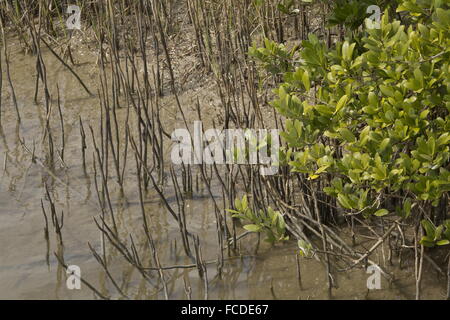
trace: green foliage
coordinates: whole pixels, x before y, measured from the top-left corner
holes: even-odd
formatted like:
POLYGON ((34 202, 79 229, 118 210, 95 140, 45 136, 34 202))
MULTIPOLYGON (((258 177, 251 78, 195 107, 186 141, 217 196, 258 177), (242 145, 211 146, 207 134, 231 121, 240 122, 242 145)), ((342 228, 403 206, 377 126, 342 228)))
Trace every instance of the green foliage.
MULTIPOLYGON (((331 183, 324 191, 335 198, 343 208, 381 217, 390 213, 382 205, 391 197, 402 198, 402 204, 395 209, 395 214, 407 218, 415 206, 438 205, 444 194, 450 192, 450 174, 449 170, 450 150, 450 12, 447 1, 431 0, 401 0, 397 11, 406 11, 405 19, 415 22, 407 26, 396 20, 389 20, 388 10, 384 12, 380 29, 366 30, 366 36, 362 38, 363 50, 356 50, 354 42, 338 43, 335 48, 328 50, 314 35, 302 42, 299 61, 284 65, 283 82, 275 92, 277 97, 271 104, 279 113, 287 118, 286 127, 283 137, 288 146, 281 158, 295 171, 308 175, 310 179, 324 179, 333 178, 331 183)), ((259 51, 262 56, 252 55, 267 68, 272 66, 271 56, 259 51)))
POLYGON ((422 220, 421 223, 426 235, 421 238, 420 243, 427 247, 434 247, 435 245, 439 246, 446 245, 450 244, 450 220, 446 220, 443 225, 436 227, 431 221, 427 220, 422 220))
POLYGON ((249 208, 247 196, 243 196, 242 200, 236 199, 235 204, 236 210, 227 209, 228 212, 233 213, 232 217, 240 219, 242 221, 247 221, 251 223, 244 225, 244 229, 251 232, 264 232, 267 237, 266 241, 272 244, 282 241, 288 240, 289 238, 286 234, 286 225, 283 217, 279 211, 275 211, 269 207, 265 213, 262 209, 257 213, 253 212, 253 210, 249 208))
POLYGON ((313 249, 311 244, 303 240, 299 240, 298 243, 299 251, 299 255, 306 258, 311 258, 313 255, 313 249))
POLYGON ((290 14, 294 11, 293 6, 295 2, 294 0, 283 0, 278 3, 277 8, 279 10, 283 13, 288 14, 290 14))
POLYGON ((249 55, 263 63, 264 69, 274 75, 287 72, 292 70, 292 60, 294 56, 296 49, 294 49, 289 51, 283 44, 279 44, 275 42, 265 38, 264 47, 258 48, 255 43, 249 50, 249 55))
POLYGON ((338 0, 333 2, 333 9, 328 22, 330 26, 341 25, 351 30, 355 30, 361 26, 365 22, 363 21, 371 15, 367 13, 367 8, 371 5, 381 5, 381 1, 373 0, 338 0))

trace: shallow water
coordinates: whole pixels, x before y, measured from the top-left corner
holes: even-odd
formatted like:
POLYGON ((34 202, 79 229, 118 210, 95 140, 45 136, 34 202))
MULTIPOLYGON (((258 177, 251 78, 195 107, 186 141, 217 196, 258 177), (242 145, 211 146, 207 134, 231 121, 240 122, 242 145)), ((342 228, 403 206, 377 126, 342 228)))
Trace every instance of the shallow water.
MULTIPOLYGON (((87 96, 72 75, 68 72, 48 53, 44 54, 52 98, 57 94, 56 83, 60 90, 65 133, 64 167, 57 161, 55 170, 51 171, 45 167, 46 145, 41 143, 44 130, 46 113, 42 100, 37 104, 33 102, 35 79, 35 58, 21 53, 17 45, 11 44, 11 74, 22 120, 18 125, 4 69, 2 95, 2 115, 0 137, 0 267, 0 299, 61 299, 96 298, 91 290, 82 284, 82 290, 67 290, 65 270, 58 265, 53 252, 63 252, 67 264, 79 265, 83 276, 101 292, 116 298, 120 297, 91 253, 87 244, 91 244, 97 251, 101 250, 101 234, 92 219, 101 213, 93 181, 92 150, 88 150, 88 175, 82 171, 78 117, 84 119, 86 131, 89 123, 96 131, 100 120, 99 98, 87 96), (51 224, 49 242, 44 237, 44 220, 40 200, 46 205, 45 182, 49 187, 59 213, 64 210, 63 248, 59 247, 51 224), (34 164, 29 151, 34 150, 38 160, 34 164)), ((215 264, 208 265, 208 299, 328 299, 324 266, 313 259, 300 259, 302 286, 299 285, 296 258, 296 244, 292 241, 272 247, 259 240, 256 235, 251 235, 240 241, 240 256, 227 257, 220 278, 215 264)), ((402 269, 388 268, 397 278, 390 286, 383 278, 381 290, 367 291, 366 282, 369 275, 362 269, 336 274, 336 283, 339 288, 333 290, 332 299, 414 299, 415 282, 413 268, 402 269)), ((161 203, 156 192, 150 191, 145 197, 145 209, 150 222, 150 228, 163 266, 193 263, 185 257, 177 224, 161 203)), ((138 192, 135 179, 136 170, 132 163, 127 169, 124 195, 113 188, 111 193, 120 235, 125 239, 131 233, 143 258, 151 259, 143 231, 138 192)), ((190 232, 199 235, 204 259, 208 261, 217 259, 217 237, 213 203, 205 190, 199 190, 187 204, 187 226, 190 232)), ((157 275, 150 284, 112 248, 107 246, 106 251, 110 270, 121 289, 128 297, 139 299, 164 299, 157 275)), ((204 282, 195 268, 165 271, 170 299, 186 299, 183 278, 192 287, 192 299, 203 299, 205 295, 204 282)), ((426 299, 442 299, 445 295, 445 284, 436 277, 434 271, 425 269, 422 297, 426 299)), ((76 58, 85 63, 75 69, 90 87, 96 88, 96 76, 93 72, 93 53, 87 53, 76 58)), ((202 110, 208 110, 213 100, 209 88, 183 92, 181 98, 186 105, 192 106, 200 94, 202 110)), ((161 102, 166 108, 165 119, 171 128, 181 123, 170 96, 161 102)), ((58 113, 55 100, 50 121, 56 146, 61 146, 58 113)), ((118 115, 122 120, 126 113, 125 108, 118 115)), ((379 261, 384 266, 380 252, 379 261)), ((171 204, 176 205, 172 195, 171 204)))

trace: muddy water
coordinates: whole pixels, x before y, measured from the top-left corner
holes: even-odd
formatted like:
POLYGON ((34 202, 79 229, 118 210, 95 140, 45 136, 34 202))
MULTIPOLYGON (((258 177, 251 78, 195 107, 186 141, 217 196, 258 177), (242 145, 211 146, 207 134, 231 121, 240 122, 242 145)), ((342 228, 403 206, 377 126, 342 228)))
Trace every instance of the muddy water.
MULTIPOLYGON (((88 150, 88 169, 86 175, 82 169, 78 118, 82 117, 87 129, 89 124, 96 130, 100 122, 100 106, 97 98, 87 96, 73 76, 48 53, 44 54, 52 98, 56 97, 58 85, 60 91, 65 134, 65 146, 64 163, 57 160, 53 171, 45 167, 48 145, 42 143, 47 114, 40 94, 38 103, 34 103, 35 69, 35 58, 23 54, 13 43, 11 49, 11 74, 22 120, 19 125, 11 97, 11 93, 4 69, 2 95, 2 116, 0 133, 0 299, 61 299, 96 298, 91 290, 82 284, 82 290, 67 290, 65 270, 58 265, 53 252, 63 253, 67 264, 80 266, 83 277, 92 284, 103 294, 116 298, 121 298, 88 248, 88 242, 100 253, 101 247, 101 234, 93 220, 100 212, 95 189, 92 166, 92 149, 88 150), (47 205, 44 184, 48 185, 57 207, 58 213, 64 212, 63 247, 58 246, 51 223, 49 241, 44 236, 44 218, 41 207, 41 200, 47 205), (31 153, 34 148, 37 161, 32 163, 31 153)), ((240 255, 227 258, 220 278, 215 264, 208 264, 208 299, 328 299, 324 266, 313 259, 302 259, 300 263, 302 287, 298 281, 295 242, 289 242, 272 247, 259 240, 256 235, 251 235, 240 241, 240 255)), ((390 285, 383 278, 381 290, 367 292, 366 282, 369 275, 359 269, 344 274, 336 273, 337 289, 333 290, 333 299, 410 299, 414 297, 415 286, 413 269, 386 268, 395 273, 396 281, 390 285)), ((145 209, 150 222, 150 228, 163 266, 189 264, 193 262, 185 258, 177 224, 161 203, 156 193, 150 191, 145 198, 145 209)), ((142 228, 143 224, 135 178, 136 170, 131 163, 127 168, 124 195, 112 188, 111 195, 120 234, 124 240, 131 234, 143 259, 151 259, 142 228)), ((187 204, 187 228, 200 237, 204 260, 209 261, 217 259, 217 240, 214 207, 205 190, 200 189, 187 204)), ((116 282, 128 297, 138 299, 164 299, 157 277, 149 283, 112 248, 106 247, 109 268, 116 282)), ((170 299, 186 299, 184 280, 192 288, 192 298, 202 300, 205 296, 204 281, 200 279, 196 268, 165 271, 170 299)), ((91 89, 96 87, 94 57, 92 53, 77 56, 80 63, 76 70, 91 89)), ((194 105, 199 95, 202 109, 207 111, 214 99, 206 86, 182 93, 181 99, 188 108, 194 105)), ((425 272, 422 298, 439 299, 444 298, 444 286, 436 277, 433 271, 425 272)), ((56 150, 62 145, 56 103, 54 99, 50 120, 56 150)), ((177 117, 173 100, 168 96, 162 103, 166 110, 165 120, 174 127, 182 122, 177 117)), ((175 197, 168 195, 172 205, 176 206, 175 197)), ((126 113, 125 107, 118 116, 123 119, 126 113)), ((383 260, 380 253, 379 260, 383 266, 383 260)))

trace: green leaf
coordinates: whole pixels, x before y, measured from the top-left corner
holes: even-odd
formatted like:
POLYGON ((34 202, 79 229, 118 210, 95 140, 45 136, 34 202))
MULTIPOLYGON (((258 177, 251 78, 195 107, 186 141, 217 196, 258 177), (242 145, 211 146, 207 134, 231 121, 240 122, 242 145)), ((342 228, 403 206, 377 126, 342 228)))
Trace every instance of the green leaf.
POLYGON ((402 217, 407 218, 410 216, 411 212, 411 206, 412 208, 411 202, 411 198, 410 200, 409 198, 405 200, 404 204, 404 208, 403 213, 404 211, 404 216, 402 217))
POLYGON ((383 94, 388 97, 394 97, 394 90, 390 87, 384 85, 380 85, 380 89, 383 94))
POLYGON ((307 92, 309 91, 311 87, 309 74, 308 71, 305 71, 303 74, 302 78, 302 82, 307 92))
POLYGON ((248 207, 248 202, 247 195, 244 195, 242 199, 242 206, 243 210, 247 209, 248 207))
POLYGON ((435 245, 436 244, 432 241, 430 241, 427 237, 423 237, 420 241, 419 243, 426 247, 434 247, 435 245))
POLYGON ((348 101, 348 97, 347 95, 343 95, 338 102, 336 106, 336 109, 335 114, 339 112, 341 109, 345 107, 348 101))
POLYGON ((356 45, 356 43, 352 43, 351 46, 348 41, 345 41, 342 47, 342 55, 345 61, 350 61, 352 58, 353 52, 356 45))
POLYGON ((449 143, 450 141, 450 135, 447 131, 446 133, 444 133, 437 139, 436 144, 439 147, 443 145, 445 145, 449 143))
POLYGON ((434 239, 435 235, 435 232, 436 228, 430 221, 426 220, 422 220, 421 223, 426 233, 427 237, 434 239))
POLYGON ((368 96, 369 105, 375 108, 378 106, 378 98, 376 94, 372 92, 370 92, 368 96))
POLYGON ((374 214, 374 215, 380 217, 385 216, 390 213, 389 212, 389 211, 385 209, 381 209, 377 211, 374 214))
POLYGON ((384 151, 389 144, 390 142, 390 138, 385 138, 381 143, 379 147, 379 151, 382 152, 384 151))
POLYGON ((420 88, 423 88, 424 86, 424 79, 422 71, 418 68, 414 70, 414 74, 415 78, 418 82, 420 84, 420 88))
POLYGON ((341 205, 345 208, 348 209, 352 209, 352 204, 350 202, 349 198, 344 194, 340 193, 339 195, 338 193, 338 200, 341 205))
POLYGON ((436 241, 440 240, 442 233, 444 229, 444 227, 445 226, 442 225, 438 226, 435 230, 434 241, 436 241))
POLYGON ((315 105, 314 107, 317 111, 323 115, 328 116, 332 115, 334 110, 332 107, 325 105, 317 104, 319 105, 315 105))
POLYGON ((261 226, 253 224, 247 224, 249 225, 245 225, 244 228, 245 229, 248 231, 253 232, 260 232, 262 228, 261 227, 261 226))
POLYGON ((340 130, 339 128, 339 132, 344 140, 351 143, 356 141, 356 137, 355 136, 349 129, 345 128, 341 128, 340 130))

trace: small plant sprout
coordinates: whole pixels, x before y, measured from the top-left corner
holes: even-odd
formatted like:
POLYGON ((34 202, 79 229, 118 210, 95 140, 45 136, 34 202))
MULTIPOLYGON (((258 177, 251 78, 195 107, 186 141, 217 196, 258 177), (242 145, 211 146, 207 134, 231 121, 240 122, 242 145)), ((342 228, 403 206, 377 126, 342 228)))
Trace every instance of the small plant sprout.
POLYGON ((299 254, 301 257, 308 258, 312 258, 314 255, 313 249, 311 244, 310 243, 303 240, 298 240, 299 254))
POLYGON ((237 199, 235 201, 235 206, 236 210, 227 209, 228 212, 233 213, 232 217, 237 218, 242 221, 249 221, 250 223, 243 226, 246 231, 258 233, 264 232, 268 238, 264 241, 274 244, 278 242, 289 240, 289 236, 286 235, 286 225, 283 216, 279 211, 275 211, 270 207, 268 207, 267 212, 260 210, 256 213, 248 207, 248 200, 245 194, 241 200, 237 199))

